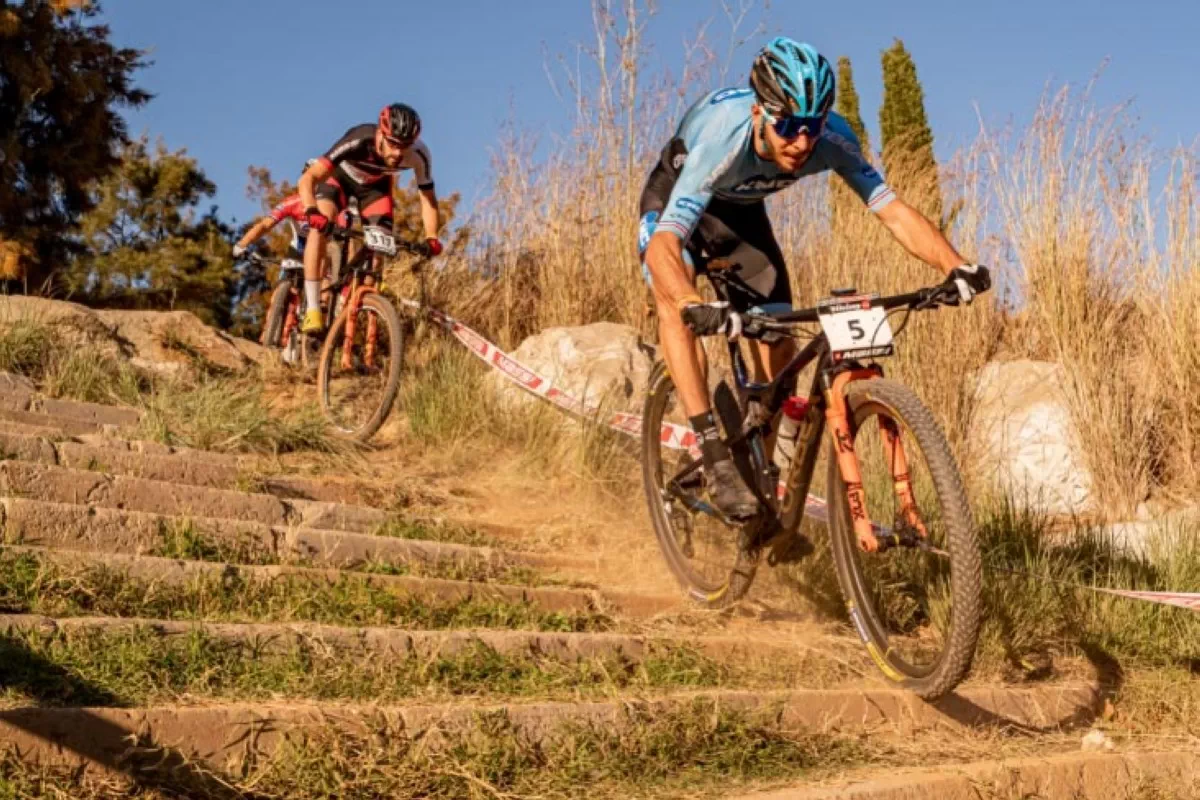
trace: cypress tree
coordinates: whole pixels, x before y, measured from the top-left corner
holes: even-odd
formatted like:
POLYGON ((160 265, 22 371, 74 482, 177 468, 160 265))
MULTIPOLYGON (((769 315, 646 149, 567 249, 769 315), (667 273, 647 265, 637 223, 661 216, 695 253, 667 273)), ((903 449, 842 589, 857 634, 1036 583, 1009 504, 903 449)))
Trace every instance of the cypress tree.
POLYGON ((937 166, 933 152, 933 135, 924 109, 923 91, 913 59, 900 39, 896 39, 894 45, 882 53, 882 68, 884 95, 879 114, 884 170, 886 178, 904 197, 938 223, 941 218, 941 200, 937 166))

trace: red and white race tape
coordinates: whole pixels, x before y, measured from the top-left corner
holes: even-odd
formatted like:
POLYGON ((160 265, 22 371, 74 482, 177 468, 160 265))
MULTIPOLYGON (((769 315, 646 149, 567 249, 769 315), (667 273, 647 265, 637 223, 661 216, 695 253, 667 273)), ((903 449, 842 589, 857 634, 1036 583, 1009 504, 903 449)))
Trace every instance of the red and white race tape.
MULTIPOLYGON (((445 313, 409 299, 400 298, 399 302, 427 315, 488 365, 522 388, 577 416, 595 418, 599 411, 554 386, 550 380, 523 364, 469 327, 445 313)), ((1113 589, 1078 585, 1083 588, 1118 596, 1200 611, 1200 593, 1157 592, 1113 589)), ((660 435, 662 444, 670 449, 687 450, 698 459, 699 453, 695 433, 687 427, 663 422, 660 435)), ((614 413, 604 422, 608 427, 634 437, 641 436, 642 416, 628 413, 614 413)), ((820 522, 828 522, 828 509, 825 500, 810 494, 806 499, 805 515, 820 522)))
POLYGON ((1157 592, 1115 589, 1096 587, 1087 587, 1103 593, 1134 599, 1178 607, 1200 612, 1200 593, 1157 592))
MULTIPOLYGON (((445 313, 429 307, 423 307, 413 300, 401 299, 401 303, 425 313, 488 365, 522 388, 577 416, 595 419, 599 409, 587 405, 573 396, 554 386, 550 380, 523 364, 469 327, 445 313)), ((689 427, 664 422, 661 432, 661 442, 668 448, 689 451, 698 457, 699 453, 695 434, 689 427)), ((642 416, 628 413, 614 413, 604 422, 608 427, 634 437, 641 436, 642 416)))

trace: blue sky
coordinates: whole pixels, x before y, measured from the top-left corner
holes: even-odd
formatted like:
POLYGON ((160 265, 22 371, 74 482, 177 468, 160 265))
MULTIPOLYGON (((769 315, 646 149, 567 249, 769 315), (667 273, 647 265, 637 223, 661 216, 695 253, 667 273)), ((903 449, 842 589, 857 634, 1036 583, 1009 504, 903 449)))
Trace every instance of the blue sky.
MULTIPOLYGON (((259 164, 294 179, 305 158, 320 154, 353 124, 371 121, 382 104, 398 99, 420 110, 440 192, 461 191, 467 204, 486 187, 489 153, 496 128, 514 112, 522 127, 551 131, 562 128, 568 111, 553 95, 544 71, 544 52, 567 53, 591 35, 590 0, 344 0, 332 3, 312 0, 209 0, 197 4, 172 0, 106 0, 103 15, 117 44, 148 49, 154 64, 140 73, 139 84, 157 95, 144 109, 128 114, 132 133, 162 137, 170 149, 185 147, 218 186, 216 201, 223 217, 245 223, 259 211, 245 196, 246 167, 259 164)), ((899 36, 915 57, 939 154, 971 139, 978 128, 976 104, 989 122, 1027 119, 1048 82, 1087 82, 1108 58, 1095 97, 1104 104, 1133 99, 1140 131, 1164 148, 1195 143, 1200 132, 1200 109, 1194 86, 1200 63, 1193 32, 1200 29, 1200 4, 1178 0, 1152 0, 1138 4, 1108 0, 1014 0, 969 6, 953 0, 860 0, 823 3, 775 0, 765 15, 770 31, 810 41, 831 58, 850 55, 867 125, 876 143, 880 52, 899 36)), ((660 0, 658 12, 644 33, 653 50, 648 69, 679 67, 684 40, 707 18, 718 13, 713 30, 723 29, 716 0, 660 0)), ((728 82, 741 84, 757 37, 737 57, 728 82)))

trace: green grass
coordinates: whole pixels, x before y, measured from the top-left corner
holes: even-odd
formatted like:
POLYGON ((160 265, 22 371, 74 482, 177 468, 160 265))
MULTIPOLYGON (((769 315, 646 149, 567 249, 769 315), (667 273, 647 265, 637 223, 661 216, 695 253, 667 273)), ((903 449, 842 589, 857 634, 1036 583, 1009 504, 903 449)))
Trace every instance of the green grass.
POLYGON ((469 731, 444 728, 434 744, 429 738, 409 738, 399 731, 369 738, 332 733, 292 737, 275 756, 247 763, 243 774, 218 776, 238 791, 231 792, 197 767, 182 767, 178 756, 154 760, 155 750, 148 747, 139 761, 139 781, 158 788, 128 790, 118 784, 81 783, 78 774, 26 767, 11 757, 0 764, 0 779, 14 797, 101 797, 120 791, 123 796, 161 798, 182 791, 189 797, 332 798, 387 797, 460 798, 597 798, 721 796, 732 788, 762 781, 789 781, 882 757, 883 749, 864 740, 842 734, 782 730, 767 716, 740 714, 700 700, 690 706, 657 714, 629 707, 618 724, 570 724, 555 736, 535 739, 501 713, 480 715, 469 731))
MULTIPOLYGON (((1085 660, 1107 665, 1105 669, 1162 668, 1200 664, 1200 613, 1101 593, 1094 588, 1118 588, 1155 591, 1200 592, 1200 531, 1175 531, 1171 547, 1164 540, 1150 556, 1127 555, 1110 537, 1084 527, 1068 535, 1054 534, 1045 519, 1004 502, 975 512, 984 561, 982 632, 974 668, 976 676, 1023 680, 1054 677, 1058 660, 1085 660)), ((946 615, 949 608, 930 593, 933 557, 903 552, 872 559, 874 585, 887 587, 885 612, 893 633, 946 615)), ((845 617, 826 542, 819 540, 816 554, 781 573, 783 585, 830 615, 845 617)))
POLYGON ((279 453, 304 450, 340 454, 347 452, 347 445, 333 435, 315 402, 284 414, 271 413, 263 395, 263 381, 253 371, 237 374, 196 361, 193 369, 167 377, 136 368, 126 360, 112 356, 95 345, 76 346, 52 325, 22 321, 0 328, 0 370, 28 377, 40 391, 52 397, 136 407, 144 413, 137 435, 162 443, 231 452, 279 453))
POLYGON ((182 636, 164 637, 146 626, 128 630, 83 629, 70 632, 11 631, 0 636, 0 663, 5 664, 3 696, 10 703, 49 705, 139 705, 196 700, 270 700, 283 696, 302 699, 394 702, 416 697, 427 701, 466 696, 542 698, 605 697, 619 691, 655 691, 730 686, 783 688, 799 678, 795 670, 766 671, 717 662, 687 647, 656 644, 644 658, 636 660, 616 655, 577 660, 502 653, 478 642, 452 655, 401 655, 389 650, 360 655, 317 641, 292 642, 240 641, 218 638, 198 628, 182 636))
POLYGON ((135 404, 140 395, 149 388, 150 378, 125 361, 111 356, 100 348, 92 346, 75 346, 65 339, 62 332, 44 324, 22 320, 0 329, 0 370, 28 377, 43 392, 52 397, 73 399, 87 402, 135 404))
POLYGON ((432 629, 477 627, 563 631, 609 630, 613 623, 606 615, 588 612, 547 612, 525 602, 473 599, 440 603, 394 592, 348 574, 326 584, 292 576, 263 579, 247 578, 238 574, 197 577, 184 586, 130 577, 119 571, 100 566, 67 571, 41 561, 36 555, 0 557, 0 609, 9 613, 34 613, 55 616, 97 615, 102 616, 245 622, 307 621, 340 625, 369 626, 391 625, 432 629))
POLYGON ((190 520, 181 519, 159 522, 160 544, 149 555, 177 559, 249 565, 266 565, 280 563, 277 555, 254 534, 249 532, 240 532, 233 542, 224 537, 208 536, 198 530, 190 520))

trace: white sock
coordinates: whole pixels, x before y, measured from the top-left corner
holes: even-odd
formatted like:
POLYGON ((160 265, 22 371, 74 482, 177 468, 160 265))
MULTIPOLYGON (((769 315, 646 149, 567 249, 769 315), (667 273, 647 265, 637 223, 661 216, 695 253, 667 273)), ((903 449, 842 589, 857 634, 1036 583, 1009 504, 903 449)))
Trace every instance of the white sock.
POLYGON ((305 296, 308 309, 320 309, 321 280, 309 280, 305 279, 305 296))

